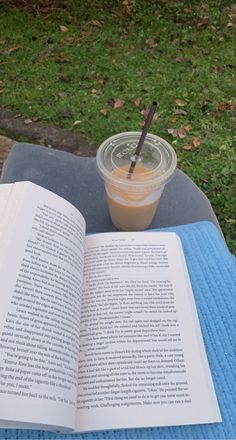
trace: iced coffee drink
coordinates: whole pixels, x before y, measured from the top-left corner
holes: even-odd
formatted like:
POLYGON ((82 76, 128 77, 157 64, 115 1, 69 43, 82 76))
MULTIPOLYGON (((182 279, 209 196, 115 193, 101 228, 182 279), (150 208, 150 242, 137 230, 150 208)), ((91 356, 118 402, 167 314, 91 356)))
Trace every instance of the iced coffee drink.
POLYGON ((141 155, 138 159, 132 174, 133 175, 129 175, 129 170, 130 164, 134 157, 135 150, 140 136, 140 132, 129 132, 116 135, 105 141, 99 148, 97 154, 97 161, 98 169, 104 179, 107 197, 108 206, 112 222, 119 230, 130 231, 142 230, 148 228, 155 214, 163 190, 166 182, 171 178, 176 167, 176 156, 172 147, 164 140, 154 135, 148 134, 145 140, 141 155))

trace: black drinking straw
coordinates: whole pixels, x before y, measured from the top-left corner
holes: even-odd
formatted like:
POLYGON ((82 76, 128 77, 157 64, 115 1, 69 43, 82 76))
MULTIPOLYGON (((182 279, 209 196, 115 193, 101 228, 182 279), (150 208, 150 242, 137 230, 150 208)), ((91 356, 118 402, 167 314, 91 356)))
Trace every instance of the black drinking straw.
POLYGON ((147 116, 145 122, 139 141, 135 152, 134 160, 132 160, 128 173, 127 178, 130 179, 134 170, 136 164, 142 148, 144 141, 151 123, 157 107, 157 102, 153 101, 153 102, 150 108, 147 116))

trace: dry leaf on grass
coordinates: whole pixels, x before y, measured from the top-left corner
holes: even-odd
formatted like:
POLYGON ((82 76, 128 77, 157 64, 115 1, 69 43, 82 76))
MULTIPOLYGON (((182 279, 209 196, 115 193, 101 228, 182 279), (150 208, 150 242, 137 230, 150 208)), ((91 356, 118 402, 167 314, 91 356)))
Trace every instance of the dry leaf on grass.
POLYGON ((219 103, 218 108, 218 110, 223 111, 227 110, 232 111, 234 111, 236 108, 236 102, 235 102, 226 101, 219 103))
POLYGON ((138 107, 140 106, 141 102, 141 98, 136 98, 134 101, 135 106, 138 107))
POLYGON ((74 122, 72 126, 74 127, 81 123, 83 121, 79 120, 78 120, 74 121, 74 122))
POLYGON ((198 148, 201 144, 201 142, 199 138, 197 137, 193 139, 192 143, 195 148, 198 148))
POLYGON ((65 92, 59 92, 54 95, 55 96, 65 99, 63 98, 67 98, 67 93, 65 92))
POLYGON ((124 104, 124 101, 120 100, 121 99, 116 99, 115 101, 114 99, 113 108, 115 109, 122 108, 124 104))
POLYGON ((181 107, 186 105, 186 104, 183 100, 179 99, 176 99, 175 101, 176 105, 181 107))
POLYGON ((106 116, 108 112, 108 109, 106 108, 102 108, 100 111, 100 113, 104 116, 106 116))
POLYGON ((64 33, 68 31, 68 28, 65 26, 61 25, 59 26, 61 31, 64 33))
POLYGON ((205 27, 209 25, 210 24, 209 17, 207 16, 202 16, 198 17, 199 19, 199 20, 196 25, 199 28, 205 27))
POLYGON ((150 39, 145 40, 146 45, 150 48, 153 48, 157 46, 158 45, 156 41, 154 39, 150 38, 150 39))
POLYGON ((89 21, 82 26, 85 27, 91 25, 101 28, 103 25, 102 23, 97 20, 93 19, 89 21))
POLYGON ((189 144, 190 145, 185 145, 181 148, 183 148, 183 150, 188 151, 193 151, 199 148, 201 144, 200 138, 197 137, 192 140, 192 144, 191 145, 189 144))
POLYGON ((181 138, 181 139, 185 137, 188 130, 187 131, 185 127, 183 128, 169 128, 167 129, 168 133, 172 135, 172 137, 177 137, 181 138))
POLYGON ((21 47, 22 46, 15 46, 17 47, 12 47, 3 51, 2 54, 2 55, 6 55, 7 56, 13 53, 14 52, 18 51, 21 47))
POLYGON ((188 114, 185 110, 181 109, 175 109, 174 111, 174 115, 179 115, 186 116, 188 114))
POLYGON ((55 62, 63 64, 69 64, 73 62, 63 54, 59 54, 55 59, 55 62))
POLYGON ((193 145, 184 145, 182 148, 184 149, 182 150, 189 151, 193 149, 192 146, 193 145))
POLYGON ((175 63, 179 63, 183 61, 184 61, 183 57, 177 57, 173 59, 174 64, 175 63))
POLYGON ((100 78, 102 79, 98 79, 98 83, 102 86, 106 85, 105 84, 105 79, 104 79, 100 78))
POLYGON ((149 112, 149 109, 147 108, 143 108, 145 109, 140 110, 140 114, 145 118, 143 119, 146 119, 149 112))

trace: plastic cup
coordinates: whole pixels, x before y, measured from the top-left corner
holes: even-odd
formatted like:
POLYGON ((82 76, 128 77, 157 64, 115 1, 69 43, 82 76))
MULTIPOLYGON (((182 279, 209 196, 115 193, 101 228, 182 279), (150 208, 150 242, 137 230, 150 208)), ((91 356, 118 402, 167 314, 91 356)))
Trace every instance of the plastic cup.
POLYGON ((143 230, 148 228, 154 216, 160 200, 165 184, 171 179, 176 168, 177 158, 174 149, 164 139, 152 134, 147 134, 141 153, 137 161, 133 172, 130 178, 127 178, 131 160, 135 160, 135 153, 141 132, 126 132, 114 135, 103 142, 98 149, 96 158, 98 170, 104 180, 108 206, 112 222, 119 230, 128 231, 132 231, 143 230))

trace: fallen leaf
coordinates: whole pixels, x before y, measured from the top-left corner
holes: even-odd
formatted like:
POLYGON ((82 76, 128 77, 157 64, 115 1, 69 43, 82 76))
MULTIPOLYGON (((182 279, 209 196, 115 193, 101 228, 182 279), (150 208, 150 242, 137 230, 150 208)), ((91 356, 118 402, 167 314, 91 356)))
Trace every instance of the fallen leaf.
POLYGON ((99 79, 98 82, 101 86, 104 86, 105 84, 105 79, 99 79))
POLYGON ((2 54, 2 55, 6 55, 7 56, 13 53, 14 52, 18 51, 21 47, 22 46, 15 46, 17 47, 12 47, 3 51, 2 54))
POLYGON ((185 145, 181 148, 184 148, 182 149, 188 151, 192 150, 192 145, 185 145))
POLYGON ((67 93, 65 92, 59 92, 54 95, 57 96, 61 98, 66 98, 67 97, 67 93))
POLYGON ((103 25, 100 21, 96 20, 92 19, 94 20, 91 20, 91 24, 94 24, 92 25, 99 27, 100 29, 103 25))
POLYGON ((72 61, 63 54, 59 54, 55 60, 57 63, 68 64, 72 63, 72 61))
POLYGON ((136 98, 134 101, 135 106, 138 107, 139 107, 141 102, 141 98, 136 98))
POLYGON ((26 124, 27 125, 32 123, 33 122, 32 119, 28 118, 24 120, 24 124, 26 124))
POLYGON ((39 117, 33 117, 32 120, 34 122, 38 122, 39 121, 39 117))
POLYGON ((178 63, 179 63, 185 60, 181 57, 177 57, 173 59, 173 62, 178 63))
POLYGON ((91 88, 91 93, 94 94, 96 94, 97 96, 98 92, 97 89, 93 88, 92 90, 91 88))
POLYGON ((61 31, 64 33, 68 31, 68 28, 65 26, 61 25, 59 26, 61 31))
POLYGON ((102 108, 100 111, 101 114, 105 116, 107 115, 108 111, 108 109, 106 108, 102 108))
POLYGON ((97 20, 93 19, 89 21, 84 25, 82 26, 85 27, 91 25, 97 26, 97 27, 101 28, 103 26, 102 23, 97 20))
POLYGON ((153 39, 152 38, 145 40, 146 45, 150 48, 153 48, 157 46, 157 42, 153 39))
POLYGON ((198 148, 201 144, 201 143, 200 139, 196 137, 196 138, 193 139, 192 143, 195 148, 198 148))
POLYGON ((181 139, 185 137, 188 130, 187 131, 185 126, 184 128, 169 128, 167 129, 168 133, 172 135, 172 137, 179 137, 181 139))
POLYGON ((198 28, 205 27, 209 25, 209 17, 205 16, 200 16, 199 19, 198 23, 196 25, 198 28))
POLYGON ((22 114, 18 113, 14 115, 15 120, 16 119, 22 116, 22 114))
POLYGON ((174 137, 177 137, 178 133, 177 129, 172 128, 168 128, 167 130, 169 134, 170 134, 174 137))
POLYGON ((78 120, 74 121, 74 122, 72 126, 74 127, 81 123, 83 121, 79 120, 78 120))
POLYGON ((113 108, 115 109, 122 108, 124 104, 124 101, 120 100, 121 99, 116 99, 113 104, 113 108))
POLYGON ((141 110, 140 113, 143 117, 144 115, 144 119, 146 119, 147 115, 148 115, 149 109, 145 108, 141 110))
POLYGON ((233 27, 233 24, 230 20, 227 24, 227 28, 229 28, 233 27))
POLYGON ((177 128, 177 133, 178 137, 182 139, 183 138, 186 136, 186 132, 184 128, 180 129, 182 128, 178 129, 177 128))
POLYGON ((181 109, 175 109, 174 112, 175 115, 179 115, 186 116, 188 114, 185 110, 181 109))
POLYGON ((218 108, 218 110, 223 111, 227 110, 232 111, 234 111, 236 108, 236 102, 228 102, 224 101, 224 102, 219 103, 218 108))
POLYGON ((203 178, 200 179, 203 183, 208 184, 209 184, 209 180, 203 178))
POLYGON ((176 99, 175 102, 177 106, 185 106, 186 104, 183 100, 179 99, 176 99))

